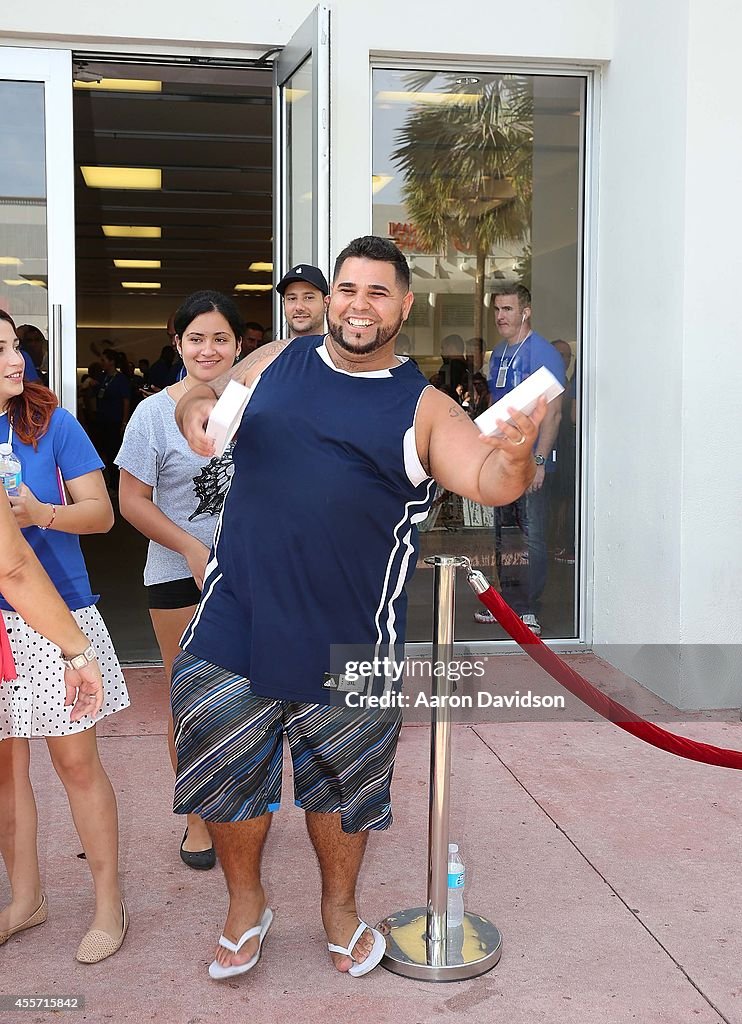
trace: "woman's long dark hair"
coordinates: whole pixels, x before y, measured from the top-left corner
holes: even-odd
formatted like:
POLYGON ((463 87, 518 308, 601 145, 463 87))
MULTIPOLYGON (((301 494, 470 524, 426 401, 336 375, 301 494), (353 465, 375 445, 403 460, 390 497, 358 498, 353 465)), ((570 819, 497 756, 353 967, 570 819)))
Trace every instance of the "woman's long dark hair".
POLYGON ((214 311, 219 313, 227 320, 237 342, 241 342, 244 330, 242 317, 234 302, 227 296, 217 291, 211 290, 202 290, 189 295, 173 316, 173 322, 177 336, 182 339, 183 335, 192 321, 199 315, 214 311))
MULTIPOLYGON (((36 450, 40 438, 47 432, 53 412, 58 404, 55 394, 39 382, 24 381, 24 388, 21 394, 7 399, 6 408, 14 433, 22 443, 32 445, 36 450)), ((9 323, 15 334, 16 326, 11 316, 0 308, 0 319, 9 323)))

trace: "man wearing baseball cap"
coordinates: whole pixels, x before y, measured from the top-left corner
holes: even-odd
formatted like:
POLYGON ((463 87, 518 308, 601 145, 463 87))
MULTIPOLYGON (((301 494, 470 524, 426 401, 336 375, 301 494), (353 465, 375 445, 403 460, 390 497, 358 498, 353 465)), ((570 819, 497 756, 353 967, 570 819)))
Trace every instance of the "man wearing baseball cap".
POLYGON ((325 307, 325 297, 330 292, 324 275, 319 268, 306 264, 293 266, 283 277, 276 288, 283 299, 284 314, 287 322, 289 339, 316 334, 321 335, 325 333, 324 317, 325 307))

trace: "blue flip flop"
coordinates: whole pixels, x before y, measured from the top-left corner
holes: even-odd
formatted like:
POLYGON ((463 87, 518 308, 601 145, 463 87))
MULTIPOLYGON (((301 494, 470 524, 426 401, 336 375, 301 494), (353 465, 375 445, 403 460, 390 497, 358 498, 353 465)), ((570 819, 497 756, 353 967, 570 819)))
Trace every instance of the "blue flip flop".
POLYGON ((215 959, 209 967, 210 978, 220 980, 245 973, 253 968, 258 962, 261 956, 263 942, 273 920, 273 913, 271 909, 266 908, 259 924, 245 931, 237 943, 233 943, 222 934, 218 944, 236 954, 249 939, 257 936, 259 940, 258 949, 253 957, 244 964, 227 966, 223 966, 215 959))
POLYGON ((381 933, 361 920, 347 947, 328 943, 328 951, 349 956, 354 962, 352 967, 346 972, 353 977, 359 977, 368 973, 376 967, 381 960, 386 950, 386 939, 381 933), (374 937, 373 946, 366 959, 359 962, 353 957, 352 950, 366 929, 371 931, 374 937))

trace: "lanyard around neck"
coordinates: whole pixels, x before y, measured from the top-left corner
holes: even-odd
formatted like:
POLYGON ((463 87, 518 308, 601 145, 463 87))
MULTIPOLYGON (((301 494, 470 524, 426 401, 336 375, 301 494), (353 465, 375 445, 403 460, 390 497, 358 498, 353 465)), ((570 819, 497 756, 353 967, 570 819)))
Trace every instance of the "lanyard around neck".
POLYGON ((528 339, 532 332, 529 330, 527 334, 518 345, 513 355, 509 361, 506 358, 508 346, 505 347, 500 359, 500 363, 496 379, 495 388, 505 388, 507 381, 507 375, 508 371, 512 366, 522 347, 528 339))

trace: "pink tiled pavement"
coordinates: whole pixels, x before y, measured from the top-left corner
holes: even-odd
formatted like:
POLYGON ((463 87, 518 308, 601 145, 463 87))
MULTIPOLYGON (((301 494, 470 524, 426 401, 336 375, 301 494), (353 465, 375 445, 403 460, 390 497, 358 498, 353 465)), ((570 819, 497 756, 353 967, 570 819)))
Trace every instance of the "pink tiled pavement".
MULTIPOLYGON (((124 884, 132 923, 122 952, 97 967, 78 965, 72 957, 92 911, 92 892, 61 787, 51 769, 43 743, 35 742, 33 772, 40 805, 42 863, 51 914, 46 925, 13 939, 0 950, 0 993, 84 994, 87 1008, 71 1021, 261 1022, 389 1020, 428 1024, 445 1020, 518 1024, 672 1024, 742 1022, 740 906, 740 779, 737 773, 692 764, 648 748, 611 725, 581 721, 460 725, 455 727, 451 835, 460 841, 468 868, 467 905, 494 920, 505 936, 501 964, 480 979, 444 985, 412 981, 378 970, 356 981, 333 971, 325 951, 318 911, 319 877, 301 819, 285 786, 284 810, 276 816, 266 854, 266 885, 277 916, 259 966, 247 976, 219 985, 205 975, 223 920, 226 901, 220 872, 190 872, 177 857, 182 824, 169 813, 172 780, 166 748, 164 680, 156 669, 127 672, 134 705, 101 727, 100 749, 119 796, 124 884)), ((403 730, 395 777, 395 827, 371 839, 361 887, 361 907, 369 921, 425 901, 428 730, 411 725, 403 730)), ((697 721, 677 729, 721 744, 742 746, 742 730, 728 714, 723 722, 697 721)), ((0 1021, 58 1021, 59 1015, 2 1013, 0 1021)), ((510 672, 530 678, 522 659, 510 659, 510 672)), ((595 674, 609 675, 599 663, 595 674)))

